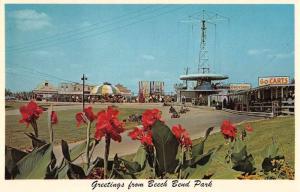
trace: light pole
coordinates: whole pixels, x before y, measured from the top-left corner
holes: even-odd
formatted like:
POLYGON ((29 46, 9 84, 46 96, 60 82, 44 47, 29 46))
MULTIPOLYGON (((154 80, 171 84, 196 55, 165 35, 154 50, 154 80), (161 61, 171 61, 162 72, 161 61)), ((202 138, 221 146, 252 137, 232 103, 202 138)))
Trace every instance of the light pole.
POLYGON ((84 94, 85 84, 85 80, 87 80, 87 77, 83 74, 82 78, 81 79, 83 82, 83 87, 82 91, 83 90, 82 95, 82 99, 83 107, 82 105, 83 109, 82 108, 83 112, 85 107, 84 94))

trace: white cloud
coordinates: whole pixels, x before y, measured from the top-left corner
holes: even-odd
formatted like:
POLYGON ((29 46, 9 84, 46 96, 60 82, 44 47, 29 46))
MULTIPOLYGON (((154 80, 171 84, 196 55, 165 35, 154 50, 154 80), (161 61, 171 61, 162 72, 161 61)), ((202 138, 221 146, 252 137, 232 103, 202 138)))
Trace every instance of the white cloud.
POLYGON ((155 58, 153 55, 143 54, 141 57, 146 60, 154 60, 155 58))
POLYGON ((288 53, 284 53, 270 54, 269 53, 268 58, 279 59, 284 59, 292 57, 294 54, 294 52, 290 52, 288 53))
POLYGON ((38 12, 34 10, 29 9, 25 9, 23 10, 14 11, 10 13, 9 12, 9 17, 13 18, 15 21, 16 26, 18 30, 23 31, 29 31, 40 30, 51 26, 50 18, 46 13, 42 12, 38 12))
POLYGON ((247 53, 249 54, 247 55, 253 55, 251 56, 256 55, 260 55, 265 54, 271 52, 271 49, 249 49, 247 53))

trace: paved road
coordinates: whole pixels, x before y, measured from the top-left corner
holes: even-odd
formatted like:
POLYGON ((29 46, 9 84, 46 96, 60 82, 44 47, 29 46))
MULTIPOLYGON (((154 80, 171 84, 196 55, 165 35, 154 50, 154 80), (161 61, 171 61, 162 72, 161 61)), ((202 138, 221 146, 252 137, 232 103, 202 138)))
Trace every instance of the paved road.
MULTIPOLYGON (((245 121, 250 121, 254 120, 263 119, 262 117, 256 117, 244 115, 240 115, 228 113, 229 112, 220 111, 205 107, 201 108, 190 108, 190 111, 179 118, 175 119, 170 118, 169 107, 164 107, 160 104, 116 104, 121 108, 143 108, 147 109, 152 108, 157 108, 161 110, 163 114, 163 118, 168 126, 172 127, 171 126, 179 123, 188 130, 192 139, 198 138, 204 135, 205 131, 208 127, 215 126, 214 132, 219 131, 219 126, 223 120, 227 119, 234 123, 239 123, 245 121)), ((122 133, 122 142, 118 143, 113 141, 111 142, 110 155, 111 159, 116 153, 120 156, 135 153, 140 145, 139 141, 133 141, 127 136, 128 132, 122 133)), ((95 149, 93 159, 97 156, 102 157, 104 152, 104 143, 102 140, 99 145, 95 149)), ((54 152, 59 161, 62 158, 61 149, 59 145, 54 148, 54 152)), ((55 107, 55 110, 64 110, 78 108, 82 106, 78 105, 79 106, 63 106, 55 107)), ((100 104, 102 105, 97 105, 97 107, 106 107, 108 104, 100 104)), ((70 145, 71 149, 76 143, 70 145)), ((179 110, 179 107, 174 107, 178 110, 179 110)), ((78 159, 80 161, 84 158, 78 159)))
MULTIPOLYGON (((263 119, 262 117, 255 117, 251 116, 243 115, 232 114, 227 112, 215 110, 207 107, 195 108, 190 108, 190 111, 179 118, 173 119, 170 116, 169 111, 169 107, 163 107, 162 104, 153 104, 126 103, 122 104, 115 104, 121 108, 141 108, 148 109, 157 108, 161 110, 163 114, 163 118, 167 125, 171 127, 171 126, 176 124, 180 124, 188 130, 192 139, 198 138, 204 135, 205 131, 208 127, 215 126, 214 132, 219 131, 219 126, 223 120, 227 119, 234 123, 239 123, 245 121, 250 121, 254 120, 263 119)), ((120 156, 135 153, 140 145, 139 141, 133 141, 127 136, 128 132, 122 133, 122 142, 118 143, 113 141, 111 143, 110 153, 110 157, 113 157, 116 153, 120 156)), ((82 105, 78 104, 61 104, 53 107, 57 111, 63 110, 76 109, 81 109, 82 105)), ((104 150, 104 143, 102 140, 99 145, 95 148, 94 157, 99 156, 103 156, 104 150)), ((62 159, 61 148, 60 146, 54 146, 54 152, 58 160, 58 162, 62 159)), ((6 115, 15 115, 19 114, 19 110, 10 110, 6 111, 6 115)), ((106 108, 109 104, 94 104, 93 107, 102 108, 106 108)), ((69 144, 71 148, 78 143, 69 144)), ((179 107, 175 106, 175 110, 179 111, 179 107)), ((77 160, 82 161, 83 157, 77 160)))

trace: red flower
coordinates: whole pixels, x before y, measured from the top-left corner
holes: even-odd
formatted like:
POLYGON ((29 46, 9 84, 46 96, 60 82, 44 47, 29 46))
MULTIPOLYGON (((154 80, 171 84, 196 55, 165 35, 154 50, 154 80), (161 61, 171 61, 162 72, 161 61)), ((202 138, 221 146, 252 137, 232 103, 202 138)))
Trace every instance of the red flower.
POLYGON ((253 127, 248 123, 247 125, 246 123, 245 130, 249 132, 253 132, 253 127))
POLYGON ((107 136, 111 137, 114 140, 120 142, 121 140, 121 138, 120 133, 124 132, 123 123, 119 121, 117 117, 118 117, 119 111, 110 106, 109 106, 106 111, 102 111, 98 113, 97 121, 96 126, 95 139, 100 141, 103 136, 107 136))
POLYGON ((153 124, 158 120, 162 121, 161 116, 161 111, 160 111, 157 109, 154 109, 150 110, 146 110, 142 115, 142 124, 145 130, 146 130, 150 129, 153 124))
POLYGON ((182 146, 188 147, 192 146, 192 141, 189 136, 188 132, 179 124, 178 125, 174 125, 172 128, 172 132, 178 141, 179 141, 182 146))
POLYGON ((148 134, 143 134, 142 138, 141 139, 141 143, 144 145, 149 146, 153 146, 152 136, 152 132, 150 130, 146 133, 148 134))
POLYGON ((33 101, 31 101, 26 105, 21 106, 19 110, 22 116, 22 119, 18 122, 22 123, 26 123, 28 125, 26 125, 28 128, 29 123, 32 123, 32 121, 38 119, 39 117, 43 112, 42 108, 41 108, 33 101))
POLYGON ((84 109, 84 111, 85 115, 90 122, 93 122, 97 117, 93 112, 93 110, 91 106, 90 106, 84 109))
POLYGON ((192 145, 192 141, 189 136, 188 132, 185 131, 183 134, 182 139, 182 145, 184 145, 186 147, 191 147, 192 145))
POLYGON ((84 112, 78 112, 75 117, 77 122, 77 127, 78 127, 82 124, 87 123, 84 118, 83 116, 84 114, 86 118, 91 122, 92 122, 98 117, 93 113, 92 108, 91 106, 86 108, 85 107, 84 112))
POLYGON ((229 120, 224 120, 221 126, 221 131, 225 139, 226 139, 230 138, 231 140, 231 141, 236 137, 237 131, 236 127, 232 124, 231 123, 229 120))
POLYGON ((141 137, 143 133, 143 130, 136 127, 134 130, 128 133, 128 136, 131 137, 132 140, 140 140, 141 137))
POLYGON ((52 111, 51 114, 51 124, 57 124, 58 123, 58 119, 57 114, 55 111, 52 111))
POLYGON ((172 128, 172 131, 174 135, 177 139, 180 139, 183 133, 183 132, 187 131, 179 124, 178 125, 174 125, 172 128))
POLYGON ((145 131, 141 130, 143 129, 135 128, 133 131, 129 132, 128 136, 132 138, 134 140, 140 140, 143 145, 148 146, 153 146, 152 138, 152 134, 151 130, 145 131))

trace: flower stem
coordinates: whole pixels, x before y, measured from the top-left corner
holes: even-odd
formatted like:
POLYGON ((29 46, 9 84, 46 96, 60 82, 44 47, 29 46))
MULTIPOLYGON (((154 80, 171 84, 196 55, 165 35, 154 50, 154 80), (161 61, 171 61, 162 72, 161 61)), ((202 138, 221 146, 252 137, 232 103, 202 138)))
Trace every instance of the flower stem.
POLYGON ((153 173, 153 177, 155 180, 156 176, 155 168, 156 166, 156 154, 154 150, 153 153, 153 169, 152 167, 153 173))
POLYGON ((104 179, 107 179, 107 173, 108 169, 107 171, 108 163, 109 150, 110 146, 110 137, 111 136, 107 135, 105 137, 105 143, 106 141, 105 145, 104 164, 104 179))
POLYGON ((37 139, 38 137, 38 131, 37 124, 35 119, 32 119, 31 124, 34 130, 34 132, 37 139))
POLYGON ((48 123, 49 135, 49 139, 50 143, 53 143, 53 129, 51 119, 51 115, 53 110, 53 106, 51 104, 50 107, 48 110, 48 123))
POLYGON ((90 164, 89 148, 90 140, 90 135, 91 123, 92 122, 88 121, 86 137, 87 137, 86 143, 87 141, 86 146, 86 150, 85 148, 86 155, 86 160, 88 169, 90 164))
POLYGON ((181 158, 180 159, 181 163, 180 161, 181 165, 179 175, 179 179, 182 179, 182 168, 183 164, 184 152, 183 146, 181 146, 181 158))

